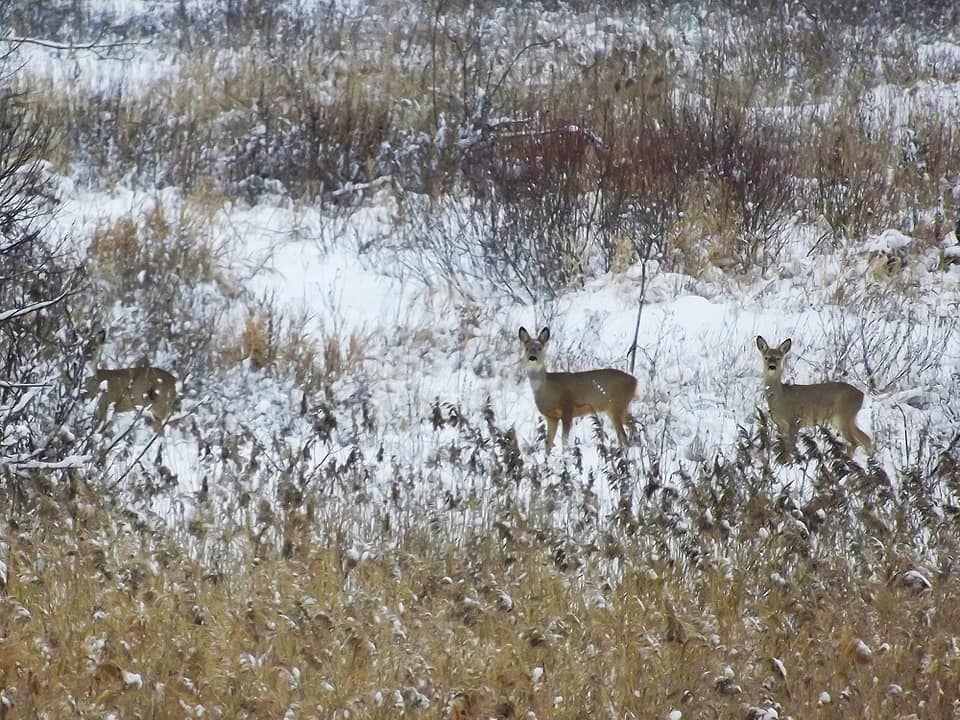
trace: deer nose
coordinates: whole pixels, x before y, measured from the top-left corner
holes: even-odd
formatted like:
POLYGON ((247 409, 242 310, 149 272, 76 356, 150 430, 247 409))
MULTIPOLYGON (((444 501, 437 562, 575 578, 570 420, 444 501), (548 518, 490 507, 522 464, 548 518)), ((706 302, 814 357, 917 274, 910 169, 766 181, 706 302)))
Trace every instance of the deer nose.
POLYGON ((530 355, 527 359, 531 362, 536 362, 537 358, 537 356, 535 355, 530 355))

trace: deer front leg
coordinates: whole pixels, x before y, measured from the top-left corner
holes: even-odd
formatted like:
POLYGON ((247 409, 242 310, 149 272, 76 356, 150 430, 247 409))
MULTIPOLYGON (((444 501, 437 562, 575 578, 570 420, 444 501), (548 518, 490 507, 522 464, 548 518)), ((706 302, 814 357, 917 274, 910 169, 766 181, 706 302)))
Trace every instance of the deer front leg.
POLYGON ((565 412, 562 416, 562 441, 564 450, 568 449, 569 441, 569 435, 571 430, 573 418, 571 413, 565 412))
POLYGON ((558 426, 558 421, 556 418, 546 417, 547 428, 546 429, 546 453, 548 456, 551 451, 558 426))
POLYGON ((796 447, 796 436, 799 429, 799 424, 795 421, 786 421, 777 423, 783 447, 784 460, 789 460, 794 454, 796 447))

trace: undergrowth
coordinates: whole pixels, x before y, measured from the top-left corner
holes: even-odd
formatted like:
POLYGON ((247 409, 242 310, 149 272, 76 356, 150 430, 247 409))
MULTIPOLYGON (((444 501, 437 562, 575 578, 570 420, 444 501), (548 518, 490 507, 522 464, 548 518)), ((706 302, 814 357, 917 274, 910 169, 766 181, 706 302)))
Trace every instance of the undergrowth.
MULTIPOLYGON (((960 147, 949 116, 928 97, 890 98, 887 83, 955 83, 960 71, 937 54, 936 18, 949 14, 946 7, 928 7, 923 21, 865 4, 875 25, 861 27, 832 2, 790 12, 763 2, 747 13, 737 2, 704 9, 686 49, 658 38, 653 28, 670 29, 677 19, 668 5, 646 7, 641 14, 649 31, 633 34, 604 30, 591 54, 565 34, 587 20, 569 8, 550 10, 538 26, 522 8, 474 5, 462 14, 440 2, 434 12, 406 13, 381 3, 358 17, 331 7, 309 10, 250 3, 215 3, 206 13, 188 5, 171 14, 159 13, 153 39, 179 48, 178 63, 143 87, 59 87, 19 74, 39 117, 54 120, 65 136, 57 155, 64 166, 81 167, 93 186, 120 181, 138 186, 216 187, 218 193, 252 202, 267 193, 352 208, 387 187, 406 205, 409 255, 446 263, 434 242, 435 205, 470 207, 479 224, 452 228, 463 241, 452 253, 464 260, 446 279, 475 272, 514 296, 551 295, 615 266, 618 243, 626 236, 677 268, 697 275, 713 268, 741 275, 773 267, 784 249, 783 229, 795 215, 826 226, 834 242, 860 242, 869 234, 892 226, 929 238, 958 215, 956 166, 960 147), (536 280, 531 288, 518 287, 517 275, 536 280)), ((89 27, 105 22, 91 13, 89 27)))
POLYGON ((895 479, 852 462, 836 443, 804 439, 798 460, 807 466, 808 486, 776 490, 774 450, 764 432, 742 437, 737 452, 668 487, 612 452, 604 477, 580 479, 511 452, 515 442, 490 413, 476 425, 450 405, 436 404, 431 425, 448 441, 435 462, 462 469, 465 481, 446 491, 416 468, 392 467, 390 488, 380 495, 359 479, 390 462, 358 451, 321 462, 272 456, 275 450, 242 448, 218 483, 193 498, 187 535, 144 512, 125 509, 85 482, 46 486, 46 493, 16 502, 3 495, 0 683, 5 704, 20 713, 55 716, 139 712, 148 707, 153 715, 254 717, 296 715, 319 718, 664 717, 675 708, 685 716, 750 717, 952 716, 959 703, 956 592, 958 453, 955 443, 933 465, 895 479))

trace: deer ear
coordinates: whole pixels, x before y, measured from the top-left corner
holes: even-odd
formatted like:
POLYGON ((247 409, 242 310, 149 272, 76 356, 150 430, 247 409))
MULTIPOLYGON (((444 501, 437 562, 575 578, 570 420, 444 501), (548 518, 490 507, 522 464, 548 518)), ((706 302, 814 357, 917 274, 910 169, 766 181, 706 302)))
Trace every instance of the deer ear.
POLYGON ((550 336, 550 332, 548 327, 544 327, 540 332, 538 336, 539 343, 545 343, 549 340, 550 336))
POLYGON ((518 338, 523 342, 529 341, 530 337, 528 332, 522 325, 519 329, 518 338))
POLYGON ((766 352, 769 348, 768 344, 762 336, 757 336, 756 341, 757 348, 762 352, 766 352))
POLYGON ((792 340, 789 338, 780 344, 779 349, 784 354, 788 352, 792 346, 792 340))

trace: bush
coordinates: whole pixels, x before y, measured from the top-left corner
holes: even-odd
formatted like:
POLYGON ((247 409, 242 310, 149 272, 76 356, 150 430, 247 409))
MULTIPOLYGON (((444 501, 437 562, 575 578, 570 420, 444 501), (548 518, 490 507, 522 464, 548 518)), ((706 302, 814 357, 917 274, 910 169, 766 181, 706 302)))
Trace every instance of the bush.
POLYGON ((7 479, 57 464, 72 453, 76 439, 68 432, 59 432, 72 416, 83 371, 84 327, 75 320, 73 296, 83 281, 66 252, 43 234, 55 207, 54 190, 43 161, 52 144, 52 133, 30 113, 28 98, 14 91, 6 74, 8 57, 0 55, 0 279, 0 332, 5 350, 0 365, 0 477, 7 479))
POLYGON ((228 298, 234 292, 225 279, 220 263, 225 244, 215 244, 212 236, 213 216, 218 198, 200 194, 168 205, 157 199, 142 216, 124 216, 95 230, 88 249, 87 269, 93 284, 91 301, 107 334, 106 364, 124 366, 162 363, 182 378, 208 369, 213 360, 213 345, 228 298))

